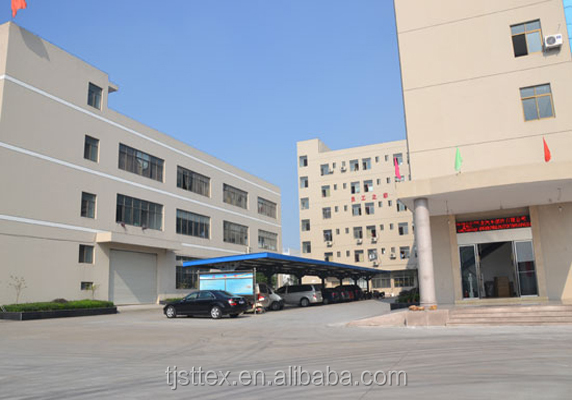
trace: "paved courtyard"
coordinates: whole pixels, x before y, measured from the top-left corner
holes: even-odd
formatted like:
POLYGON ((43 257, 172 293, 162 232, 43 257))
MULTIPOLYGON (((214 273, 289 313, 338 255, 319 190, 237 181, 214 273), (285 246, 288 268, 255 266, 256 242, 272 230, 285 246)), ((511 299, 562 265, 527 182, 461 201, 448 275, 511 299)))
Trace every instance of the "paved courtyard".
POLYGON ((159 306, 123 307, 119 315, 17 322, 0 320, 0 399, 54 399, 71 398, 94 399, 130 398, 134 399, 193 398, 211 399, 226 398, 252 399, 263 398, 344 398, 348 399, 411 398, 433 399, 440 398, 486 399, 490 398, 553 399, 569 398, 572 388, 572 327, 417 328, 347 328, 345 322, 384 313, 388 305, 375 301, 292 309, 235 319, 212 320, 204 318, 179 318, 171 321, 164 317, 159 306), (266 379, 291 371, 328 371, 340 373, 347 370, 352 376, 352 386, 298 386, 291 380, 273 382, 273 386, 231 384, 238 379, 240 371, 264 371, 266 379), (167 382, 166 369, 197 370, 230 371, 229 384, 217 377, 223 386, 180 386, 175 390, 167 382), (359 379, 364 371, 406 371, 408 386, 366 385, 359 379))

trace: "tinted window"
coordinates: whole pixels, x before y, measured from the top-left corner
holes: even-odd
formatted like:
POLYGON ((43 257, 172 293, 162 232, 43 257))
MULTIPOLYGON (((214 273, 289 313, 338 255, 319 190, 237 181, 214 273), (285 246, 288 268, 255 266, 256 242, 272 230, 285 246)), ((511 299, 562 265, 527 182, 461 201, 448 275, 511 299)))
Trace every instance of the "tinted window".
POLYGON ((302 292, 308 291, 312 291, 313 289, 311 285, 303 285, 301 286, 300 287, 300 291, 304 291, 302 292))
POLYGON ((297 293, 302 291, 302 286, 291 286, 289 289, 289 293, 297 293))
POLYGON ((199 292, 198 300, 199 299, 213 299, 214 297, 214 296, 211 292, 205 291, 201 291, 203 292, 199 292))
POLYGON ((198 292, 195 292, 190 294, 184 299, 189 300, 195 300, 197 298, 198 294, 198 292))
POLYGON ((282 294, 286 292, 286 287, 282 287, 280 288, 275 292, 281 294, 282 294))

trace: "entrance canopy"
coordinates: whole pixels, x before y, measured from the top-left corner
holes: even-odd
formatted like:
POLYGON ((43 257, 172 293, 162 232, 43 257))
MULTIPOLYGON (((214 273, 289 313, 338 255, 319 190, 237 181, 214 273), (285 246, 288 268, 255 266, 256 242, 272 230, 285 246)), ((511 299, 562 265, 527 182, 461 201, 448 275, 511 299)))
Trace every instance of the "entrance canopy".
POLYGON ((317 276, 323 279, 330 277, 334 277, 340 279, 347 278, 358 279, 362 278, 369 279, 378 274, 386 271, 370 268, 304 258, 273 253, 254 253, 241 255, 189 261, 183 263, 183 267, 193 267, 210 268, 222 270, 251 270, 255 268, 257 272, 261 272, 269 276, 277 273, 294 275, 300 278, 308 275, 317 276))

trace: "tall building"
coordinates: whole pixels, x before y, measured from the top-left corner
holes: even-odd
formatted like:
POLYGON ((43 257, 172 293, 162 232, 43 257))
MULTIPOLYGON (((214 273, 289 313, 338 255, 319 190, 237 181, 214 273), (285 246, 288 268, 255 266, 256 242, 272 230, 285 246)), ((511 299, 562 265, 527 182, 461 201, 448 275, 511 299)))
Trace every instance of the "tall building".
POLYGON ((297 143, 301 250, 303 256, 312 258, 380 269, 380 274, 372 280, 372 289, 385 291, 387 295, 397 294, 416 285, 416 261, 412 219, 412 214, 395 196, 396 187, 408 179, 408 169, 405 140, 339 150, 331 150, 320 140, 314 139, 297 143), (396 175, 395 161, 401 173, 399 179, 396 175))
POLYGON ((189 258, 203 258, 281 249, 280 196, 279 188, 114 111, 108 108, 108 96, 118 90, 105 73, 12 23, 0 25, 0 305, 15 302, 15 292, 9 284, 23 278, 25 285, 20 301, 47 301, 57 298, 75 299, 90 298, 95 288, 95 298, 112 300, 119 304, 156 302, 161 297, 179 296, 194 285, 194 274, 176 265, 189 258))
POLYGON ((440 303, 479 304, 572 299, 572 151, 572 114, 568 111, 572 105, 572 61, 568 30, 572 21, 572 1, 503 0, 464 2, 461 7, 458 0, 394 0, 395 8, 412 181, 398 187, 398 196, 414 211, 419 258, 419 275, 422 304, 440 303))

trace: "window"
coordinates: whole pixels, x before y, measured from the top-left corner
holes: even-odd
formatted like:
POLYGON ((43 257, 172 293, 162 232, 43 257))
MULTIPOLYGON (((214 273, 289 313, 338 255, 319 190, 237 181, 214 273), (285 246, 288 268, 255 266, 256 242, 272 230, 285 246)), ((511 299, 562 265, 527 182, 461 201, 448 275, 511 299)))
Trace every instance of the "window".
POLYGON ((190 170, 184 168, 178 165, 177 170, 177 187, 182 189, 196 193, 210 198, 210 178, 206 176, 190 170))
POLYGON ((378 201, 378 207, 381 208, 383 207, 383 201, 378 201))
POLYGON ((384 224, 380 224, 380 231, 384 231, 384 224))
POLYGON ((367 170, 371 169, 371 158, 365 158, 363 159, 362 160, 362 166, 363 170, 367 170))
POLYGON ((347 226, 345 229, 345 234, 349 234, 349 229, 347 226))
POLYGON ((304 155, 299 157, 299 167, 307 167, 308 165, 308 160, 307 156, 304 155))
POLYGON ((302 210, 310 209, 309 208, 309 198, 301 198, 300 201, 300 206, 302 210))
POLYGON ((368 260, 371 261, 377 261, 378 259, 378 254, 377 249, 368 249, 368 260))
POLYGON ((376 156, 375 158, 375 162, 378 163, 379 161, 379 156, 376 156))
POLYGON ((304 231, 310 231, 310 220, 308 219, 304 219, 302 220, 301 221, 301 230, 304 231))
POLYGON ((386 155, 384 157, 385 162, 388 162, 389 161, 389 157, 390 156, 386 155))
POLYGON ((238 224, 226 221, 223 221, 223 238, 224 242, 237 244, 242 245, 248 245, 248 227, 238 224))
POLYGON ((302 242, 302 252, 305 254, 311 253, 311 242, 302 242))
POLYGON ((350 189, 352 194, 355 194, 360 193, 360 182, 352 182, 350 185, 350 189))
POLYGON ((353 229, 353 233, 354 239, 362 239, 363 237, 363 232, 362 227, 354 227, 353 229))
POLYGON ((397 212, 400 212, 407 211, 407 206, 405 204, 398 200, 396 203, 397 208, 397 212))
POLYGON ((400 252, 400 259, 409 259, 410 257, 410 247, 408 246, 403 246, 399 248, 400 252))
POLYGON ((98 87, 98 86, 91 83, 89 83, 87 104, 91 106, 98 109, 101 109, 102 92, 102 88, 98 87))
POLYGON ((399 223, 398 225, 398 229, 399 235, 408 235, 408 223, 399 223))
POLYGON ((389 177, 386 178, 386 182, 387 184, 391 183, 391 178, 389 177))
POLYGON ((336 191, 337 189, 337 184, 334 184, 333 186, 333 190, 336 191))
POLYGON ((381 248, 381 253, 383 256, 386 252, 386 248, 384 247, 385 248, 381 248))
POLYGON ((366 180, 368 181, 364 181, 364 192, 373 192, 373 181, 371 180, 366 180))
POLYGON ((539 19, 529 22, 511 26, 511 31, 514 54, 515 57, 525 56, 532 53, 541 52, 542 50, 542 37, 540 23, 539 19))
POLYGON ((364 251, 362 250, 355 250, 354 255, 354 261, 357 262, 363 262, 364 260, 364 251))
POLYGON ((82 192, 81 205, 81 216, 83 217, 90 218, 94 219, 96 212, 96 195, 84 192, 82 192))
POLYGON ((323 219, 330 219, 331 217, 331 207, 324 207, 326 208, 322 208, 323 219))
POLYGON ((93 282, 82 281, 80 285, 81 290, 83 291, 92 290, 93 286, 93 282))
POLYGON ((244 209, 248 209, 248 193, 244 191, 229 185, 223 183, 223 200, 225 203, 233 205, 244 209))
POLYGON ((403 157, 402 153, 397 153, 393 154, 393 156, 394 164, 396 159, 398 165, 401 166, 403 163, 403 157))
POLYGON ((340 258, 341 258, 341 252, 339 251, 337 251, 336 254, 337 257, 340 258))
POLYGON ((123 170, 156 180, 162 182, 163 180, 163 168, 164 160, 130 147, 123 144, 119 144, 119 160, 118 167, 123 170))
POLYGON ((524 112, 525 121, 535 120, 540 119, 553 117, 554 113, 551 90, 550 83, 541 85, 523 88, 520 89, 520 93, 524 112))
POLYGON ((322 176, 331 174, 334 172, 329 170, 329 164, 322 164, 320 167, 321 174, 322 176))
POLYGON ((332 230, 323 230, 323 238, 325 242, 332 241, 333 241, 333 239, 332 230))
POLYGON ((388 200, 388 207, 391 207, 392 205, 392 200, 388 200))
POLYGON ((336 230, 336 235, 340 235, 340 230, 338 227, 336 230))
POLYGON ((346 250, 346 257, 350 257, 350 253, 351 254, 350 250, 346 250))
POLYGON ((380 289, 387 288, 391 288, 391 281, 390 274, 388 273, 386 274, 381 274, 372 279, 372 286, 375 288, 382 288, 380 289))
POLYGON ((377 178, 379 179, 376 179, 376 183, 378 186, 381 185, 381 179, 377 178))
POLYGON ((343 183, 343 189, 346 189, 347 187, 347 183, 343 183))
POLYGON ((84 158, 91 161, 98 162, 99 150, 99 140, 87 135, 85 136, 84 149, 84 158))
POLYGON ((198 258, 189 257, 181 256, 176 256, 177 265, 176 266, 176 289, 198 289, 198 270, 194 268, 187 268, 182 266, 183 262, 197 260, 198 258))
POLYGON ((329 253, 324 253, 324 261, 329 262, 333 261, 333 252, 327 252, 329 253))
POLYGON ((360 216, 362 215, 361 206, 360 204, 356 204, 352 205, 352 215, 355 216, 360 216))
POLYGON ((80 244, 79 247, 79 263, 92 264, 94 263, 94 246, 90 245, 86 245, 80 244))
POLYGON ((300 177, 300 188, 308 188, 309 186, 308 177, 300 177))
POLYGON ((377 237, 376 230, 376 226, 374 225, 370 226, 367 226, 366 228, 367 238, 370 239, 375 238, 377 237))
POLYGON ((139 226, 143 228, 147 228, 157 230, 162 230, 163 210, 163 206, 162 205, 131 197, 119 194, 117 196, 116 218, 116 222, 134 226, 139 226))
POLYGON ((344 211, 347 211, 348 210, 348 206, 346 205, 344 205, 344 211))
POLYGON ((330 197, 330 187, 329 185, 325 185, 321 187, 322 198, 323 197, 330 197))
POLYGON ((335 212, 337 213, 339 210, 338 206, 335 206, 334 209, 335 212))
POLYGON ((399 273, 394 276, 394 286, 397 287, 413 287, 414 285, 414 274, 412 273, 406 272, 404 273, 399 273))
POLYGON ((368 202, 370 203, 365 203, 365 214, 368 215, 373 215, 375 211, 374 203, 372 202, 368 202))
POLYGON ((390 230, 393 230, 394 228, 394 224, 392 223, 390 223, 390 230))
POLYGON ((275 251, 277 250, 277 242, 278 234, 262 230, 258 230, 258 247, 264 249, 275 251))
POLYGON ((350 171, 359 171, 359 160, 355 159, 357 160, 350 160, 350 171))
POLYGON ((276 219, 277 213, 277 204, 275 203, 260 197, 258 197, 258 213, 262 215, 270 217, 276 219))
POLYGON ((182 210, 177 209, 176 216, 176 233, 191 236, 208 239, 210 236, 210 219, 209 217, 182 210))

